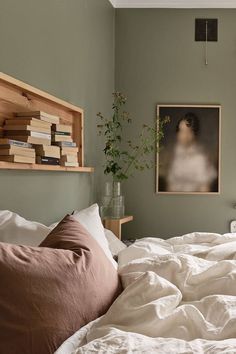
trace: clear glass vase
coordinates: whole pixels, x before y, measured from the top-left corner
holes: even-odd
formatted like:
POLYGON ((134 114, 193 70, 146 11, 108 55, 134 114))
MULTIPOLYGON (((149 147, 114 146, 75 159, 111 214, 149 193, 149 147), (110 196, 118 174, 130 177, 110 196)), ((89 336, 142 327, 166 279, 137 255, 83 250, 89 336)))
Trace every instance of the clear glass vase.
POLYGON ((121 184, 120 182, 116 182, 112 181, 114 182, 106 182, 105 185, 105 189, 104 194, 102 197, 100 211, 102 219, 103 218, 111 218, 118 219, 123 217, 124 215, 125 210, 124 201, 124 197, 121 193, 121 184))

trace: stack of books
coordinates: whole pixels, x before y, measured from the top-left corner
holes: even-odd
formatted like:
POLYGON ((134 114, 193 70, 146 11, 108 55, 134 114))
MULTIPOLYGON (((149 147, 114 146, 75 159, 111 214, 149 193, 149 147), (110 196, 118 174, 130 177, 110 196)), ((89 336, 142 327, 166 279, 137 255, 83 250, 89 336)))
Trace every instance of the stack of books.
POLYGON ((73 142, 72 137, 72 126, 68 125, 60 124, 53 124, 52 127, 52 141, 53 143, 64 142, 73 142))
POLYGON ((5 136, 11 139, 22 141, 33 144, 37 144, 50 145, 51 143, 51 131, 52 121, 58 121, 60 117, 53 116, 41 111, 34 112, 22 112, 16 113, 17 119, 6 119, 4 127, 3 126, 5 136))
POLYGON ((0 138, 0 161, 12 162, 25 163, 35 163, 35 151, 30 143, 15 140, 6 138, 0 138))
POLYGON ((60 117, 46 113, 42 111, 28 111, 26 112, 17 112, 15 115, 16 117, 12 119, 6 119, 3 129, 5 140, 5 148, 1 150, 0 155, 4 161, 19 162, 26 162, 35 163, 35 159, 37 164, 58 165, 69 167, 78 167, 78 148, 72 137, 72 125, 60 124, 60 117), (16 142, 12 145, 8 142, 16 142), (19 149, 21 149, 21 154, 19 149))
POLYGON ((36 162, 40 164, 53 165, 60 165, 60 148, 57 146, 37 145, 36 147, 35 145, 36 157, 36 162))
POLYGON ((60 147, 60 162, 61 166, 70 167, 77 167, 79 166, 78 161, 78 147, 77 147, 75 142, 60 142, 56 144, 60 147))

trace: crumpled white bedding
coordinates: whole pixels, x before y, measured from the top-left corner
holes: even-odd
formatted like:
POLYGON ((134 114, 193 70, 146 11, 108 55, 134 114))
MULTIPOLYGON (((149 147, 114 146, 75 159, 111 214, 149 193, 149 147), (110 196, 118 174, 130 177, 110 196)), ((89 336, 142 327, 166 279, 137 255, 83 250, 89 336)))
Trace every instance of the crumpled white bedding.
POLYGON ((57 350, 56 354, 109 353, 164 353, 169 354, 176 353, 236 353, 236 234, 225 234, 194 233, 166 240, 154 238, 144 238, 119 253, 119 270, 124 288, 123 292, 116 300, 105 315, 87 325, 77 332, 70 338, 57 350))

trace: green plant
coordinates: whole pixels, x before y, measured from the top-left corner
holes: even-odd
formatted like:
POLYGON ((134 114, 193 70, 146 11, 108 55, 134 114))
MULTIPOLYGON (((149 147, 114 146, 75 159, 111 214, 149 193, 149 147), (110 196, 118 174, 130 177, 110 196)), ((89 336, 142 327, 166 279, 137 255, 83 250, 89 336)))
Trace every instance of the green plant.
POLYGON ((97 113, 99 124, 97 124, 99 131, 99 135, 103 135, 105 140, 105 146, 103 150, 105 155, 106 161, 104 168, 104 173, 107 175, 112 175, 114 181, 121 181, 127 179, 133 175, 134 170, 142 171, 153 167, 153 153, 156 148, 160 150, 160 142, 164 135, 163 130, 165 124, 169 121, 169 116, 162 119, 158 117, 156 126, 152 127, 144 124, 137 138, 137 142, 127 141, 123 139, 123 132, 126 126, 132 123, 130 116, 130 114, 123 109, 127 99, 121 92, 116 92, 112 94, 114 99, 112 106, 112 116, 110 119, 103 116, 101 112, 97 113))

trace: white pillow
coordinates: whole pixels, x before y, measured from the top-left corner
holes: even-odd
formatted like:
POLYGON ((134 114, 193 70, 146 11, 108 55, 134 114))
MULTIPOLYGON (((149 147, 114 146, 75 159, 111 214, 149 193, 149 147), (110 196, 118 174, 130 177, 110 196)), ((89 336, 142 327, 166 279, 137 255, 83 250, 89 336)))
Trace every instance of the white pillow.
POLYGON ((118 253, 127 247, 122 241, 118 239, 112 231, 107 229, 104 229, 106 238, 108 242, 109 246, 109 248, 113 256, 113 257, 118 255, 118 253))
POLYGON ((7 210, 2 210, 4 211, 0 211, 0 242, 3 242, 15 244, 21 244, 31 246, 38 246, 51 230, 50 228, 40 223, 27 220, 15 213, 7 210))
MULTIPOLYGON (((0 242, 5 242, 15 244, 19 244, 31 246, 38 246, 55 226, 58 224, 56 222, 48 227, 40 223, 27 220, 17 214, 7 210, 2 210, 4 211, 0 211, 0 242)), ((105 236, 105 232, 101 220, 99 213, 99 209, 97 204, 94 204, 88 208, 84 209, 80 211, 75 211, 73 216, 86 228, 91 235, 99 244, 116 269, 117 269, 117 264, 113 258, 112 254, 109 248, 108 242, 105 236)))
POLYGON ((74 211, 73 216, 76 220, 77 220, 85 227, 92 237, 96 240, 112 263, 117 270, 117 264, 113 258, 112 254, 109 248, 108 242, 106 238, 104 229, 99 213, 99 208, 97 204, 93 204, 93 205, 87 208, 80 211, 74 211))

